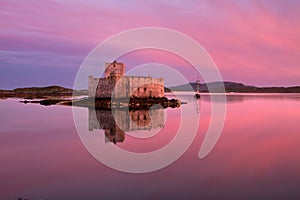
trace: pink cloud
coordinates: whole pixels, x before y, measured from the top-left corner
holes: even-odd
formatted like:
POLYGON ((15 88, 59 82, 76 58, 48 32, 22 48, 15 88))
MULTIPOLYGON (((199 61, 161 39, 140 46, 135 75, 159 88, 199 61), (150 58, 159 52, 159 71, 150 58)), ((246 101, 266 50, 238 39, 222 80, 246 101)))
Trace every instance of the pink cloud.
POLYGON ((69 3, 62 1, 49 1, 2 1, 0 15, 0 32, 1 50, 32 52, 43 52, 64 54, 83 57, 88 54, 91 49, 99 43, 114 34, 133 28, 148 26, 156 26, 174 29, 190 36, 205 47, 219 67, 224 79, 258 85, 300 85, 299 65, 300 61, 300 22, 299 18, 300 4, 296 1, 274 1, 270 2, 236 1, 227 2, 221 1, 191 1, 187 3, 177 1, 171 2, 158 1, 148 2, 139 2, 131 1, 124 3, 112 1, 102 2, 94 1, 84 2, 79 0, 69 3))

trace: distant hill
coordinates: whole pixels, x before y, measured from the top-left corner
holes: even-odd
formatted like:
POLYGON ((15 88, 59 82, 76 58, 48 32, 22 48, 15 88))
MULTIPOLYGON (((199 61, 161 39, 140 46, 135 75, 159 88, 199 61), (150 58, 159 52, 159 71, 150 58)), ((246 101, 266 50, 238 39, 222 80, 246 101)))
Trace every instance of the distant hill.
POLYGON ((171 90, 169 88, 165 87, 164 88, 164 92, 171 92, 171 90))
MULTIPOLYGON (((242 83, 230 82, 224 81, 226 82, 212 82, 205 84, 200 84, 200 91, 203 92, 208 92, 208 86, 211 90, 211 92, 218 93, 226 92, 251 93, 300 93, 300 86, 288 87, 257 87, 253 86, 245 85, 242 83), (225 90, 224 92, 222 89, 222 84, 224 84, 225 90)), ((185 84, 177 86, 171 87, 169 87, 170 90, 175 91, 196 91, 197 85, 196 83, 188 83, 190 84, 185 84)))
POLYGON ((76 95, 87 95, 89 91, 85 90, 75 90, 58 86, 49 86, 45 87, 31 87, 21 88, 17 88, 13 90, 0 90, 0 96, 1 98, 5 98, 14 97, 31 99, 34 98, 38 98, 57 97, 68 96, 72 96, 74 91, 75 96, 76 95))
POLYGON ((73 90, 68 88, 66 88, 59 86, 48 86, 46 87, 31 87, 21 88, 17 88, 13 90, 12 91, 12 92, 19 93, 61 93, 61 92, 65 93, 69 93, 73 92, 73 90))

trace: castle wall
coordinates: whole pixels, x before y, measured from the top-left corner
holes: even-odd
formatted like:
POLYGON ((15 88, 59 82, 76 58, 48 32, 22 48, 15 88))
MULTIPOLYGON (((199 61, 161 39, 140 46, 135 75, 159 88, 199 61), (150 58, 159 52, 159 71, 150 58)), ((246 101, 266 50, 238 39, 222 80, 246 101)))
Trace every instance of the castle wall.
POLYGON ((110 98, 115 87, 116 82, 116 78, 114 77, 112 78, 99 78, 98 81, 96 92, 96 98, 106 98, 106 97, 110 98))
POLYGON ((114 98, 126 98, 130 97, 145 98, 160 98, 164 97, 164 79, 162 78, 143 77, 133 76, 114 77, 102 78, 95 78, 91 76, 89 78, 89 97, 103 98, 112 97, 112 93, 114 98))
POLYGON ((89 76, 88 83, 88 91, 89 91, 88 93, 89 97, 95 97, 95 95, 98 83, 98 78, 94 78, 93 76, 89 76))
POLYGON ((131 76, 133 77, 126 77, 128 80, 128 92, 130 96, 140 98, 150 98, 148 97, 159 98, 164 97, 164 79, 162 78, 142 77, 135 77, 131 76))

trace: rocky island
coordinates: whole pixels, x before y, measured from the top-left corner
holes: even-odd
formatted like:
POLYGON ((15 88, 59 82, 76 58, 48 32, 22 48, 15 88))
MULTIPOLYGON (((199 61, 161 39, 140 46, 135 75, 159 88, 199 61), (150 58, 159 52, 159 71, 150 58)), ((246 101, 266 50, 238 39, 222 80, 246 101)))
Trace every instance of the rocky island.
POLYGON ((179 107, 181 103, 178 99, 167 99, 164 94, 165 90, 167 90, 164 86, 164 78, 153 78, 149 76, 125 76, 125 65, 116 61, 110 63, 106 63, 105 70, 105 76, 102 78, 95 78, 89 75, 88 82, 88 90, 75 90, 58 86, 24 88, 22 88, 11 90, 0 90, 0 98, 11 98, 13 97, 26 99, 20 102, 27 103, 38 103, 42 105, 56 105, 54 104, 65 105, 80 106, 99 109, 110 109, 113 107, 119 108, 140 109, 148 109, 154 105, 158 104, 164 108, 169 107, 179 107), (73 97, 85 95, 86 97, 77 99, 73 97))

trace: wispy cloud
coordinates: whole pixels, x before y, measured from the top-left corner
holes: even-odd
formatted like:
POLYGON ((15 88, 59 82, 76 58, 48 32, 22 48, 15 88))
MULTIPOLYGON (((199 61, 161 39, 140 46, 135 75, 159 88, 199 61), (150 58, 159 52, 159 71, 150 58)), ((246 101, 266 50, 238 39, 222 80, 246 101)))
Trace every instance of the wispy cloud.
MULTIPOLYGON (((1 53, 0 68, 5 63, 6 67, 15 63, 24 64, 31 71, 29 64, 35 67, 47 67, 51 64, 57 66, 69 67, 74 65, 78 68, 80 64, 79 59, 83 59, 93 47, 110 36, 117 33, 128 29, 147 26, 155 26, 175 29, 192 37, 206 48, 221 70, 224 79, 259 85, 300 85, 299 67, 300 61, 300 2, 295 0, 281 1, 223 1, 219 0, 209 1, 141 1, 85 1, 79 0, 71 1, 57 0, 35 1, 31 0, 23 1, 17 1, 1 0, 0 5, 0 47, 1 53)), ((174 58, 171 56, 163 58, 174 65, 174 58)), ((182 67, 184 62, 178 65, 182 67)))

